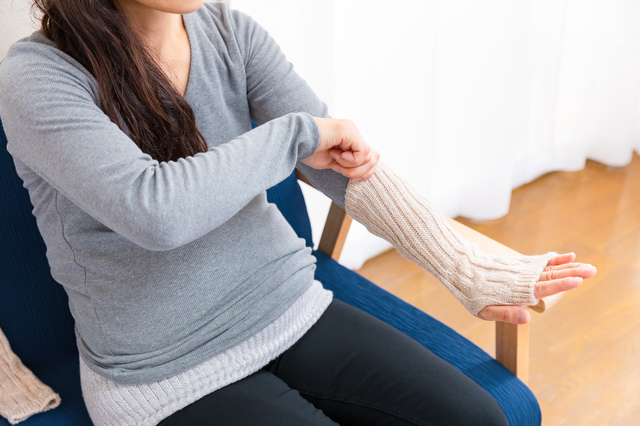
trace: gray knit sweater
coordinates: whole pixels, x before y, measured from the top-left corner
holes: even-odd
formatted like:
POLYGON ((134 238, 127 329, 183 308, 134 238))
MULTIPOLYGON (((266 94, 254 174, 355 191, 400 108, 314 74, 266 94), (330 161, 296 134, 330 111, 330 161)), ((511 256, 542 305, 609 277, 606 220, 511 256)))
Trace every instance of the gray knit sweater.
MULTIPOLYGON (((268 34, 249 17, 216 2, 184 16, 193 54, 186 98, 195 111, 197 125, 209 145, 209 151, 176 161, 159 163, 143 152, 101 111, 96 80, 75 60, 63 53, 39 32, 13 45, 0 67, 0 112, 16 167, 30 194, 54 278, 65 287, 76 324, 77 342, 82 360, 90 370, 116 383, 131 385, 159 381, 188 370, 249 340, 288 311, 312 286, 316 259, 275 207, 267 202, 265 190, 286 178, 298 163, 316 150, 319 134, 312 116, 327 116, 327 109, 298 75, 268 34), (251 131, 251 120, 262 126, 251 131)), ((307 176, 339 204, 343 204, 347 179, 329 170, 316 171, 300 165, 307 176)), ((272 358, 283 350, 280 346, 267 355, 272 358)), ((317 310, 326 307, 326 300, 317 301, 317 310)))

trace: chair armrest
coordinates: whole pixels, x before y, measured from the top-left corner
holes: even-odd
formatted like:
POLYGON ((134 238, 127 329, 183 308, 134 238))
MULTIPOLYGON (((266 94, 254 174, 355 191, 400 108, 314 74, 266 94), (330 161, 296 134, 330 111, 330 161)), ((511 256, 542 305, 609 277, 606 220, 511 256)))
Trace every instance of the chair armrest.
POLYGON ((296 178, 301 181, 314 188, 317 189, 309 180, 300 170, 301 169, 296 168, 295 170, 296 174, 296 178))

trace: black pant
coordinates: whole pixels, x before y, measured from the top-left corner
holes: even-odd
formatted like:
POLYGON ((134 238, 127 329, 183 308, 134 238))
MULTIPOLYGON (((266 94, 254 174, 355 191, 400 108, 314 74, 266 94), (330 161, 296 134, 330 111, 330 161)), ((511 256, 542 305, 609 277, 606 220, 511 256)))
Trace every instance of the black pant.
POLYGON ((412 339, 378 319, 339 301, 334 300, 318 322, 294 345, 266 367, 252 375, 206 396, 168 417, 160 425, 286 426, 291 425, 442 425, 507 425, 508 421, 496 400, 472 380, 412 339))

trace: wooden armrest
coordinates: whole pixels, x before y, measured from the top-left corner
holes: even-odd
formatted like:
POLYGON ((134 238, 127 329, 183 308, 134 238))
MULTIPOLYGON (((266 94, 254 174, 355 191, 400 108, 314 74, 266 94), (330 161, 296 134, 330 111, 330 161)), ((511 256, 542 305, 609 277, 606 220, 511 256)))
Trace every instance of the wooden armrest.
POLYGON ((303 173, 297 168, 295 170, 296 174, 296 178, 301 181, 314 188, 316 188, 315 187, 303 173))

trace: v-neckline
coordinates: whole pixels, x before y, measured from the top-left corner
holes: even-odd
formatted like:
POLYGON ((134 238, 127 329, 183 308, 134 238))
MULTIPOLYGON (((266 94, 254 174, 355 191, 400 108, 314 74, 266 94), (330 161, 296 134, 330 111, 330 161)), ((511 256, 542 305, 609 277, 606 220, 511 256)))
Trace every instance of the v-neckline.
POLYGON ((184 99, 187 99, 192 85, 193 72, 194 66, 193 67, 194 59, 194 46, 195 41, 191 36, 190 29, 191 31, 189 20, 186 15, 181 15, 183 23, 187 37, 189 45, 189 69, 187 79, 187 84, 183 96, 184 99))

